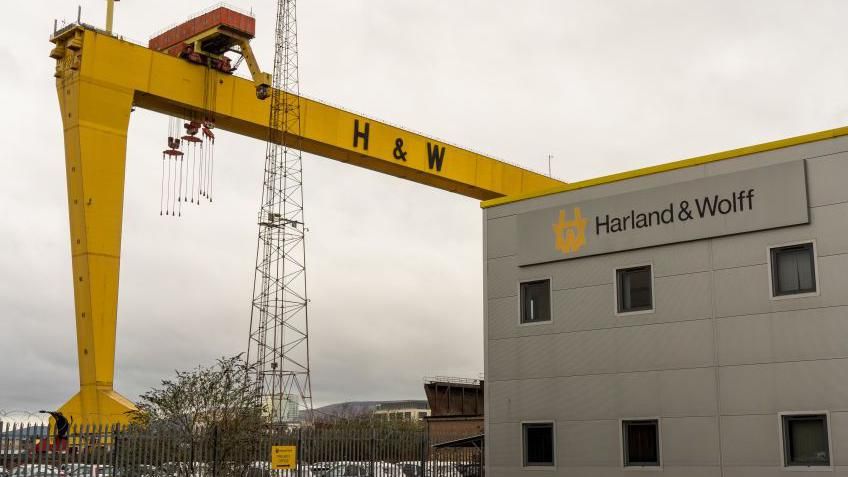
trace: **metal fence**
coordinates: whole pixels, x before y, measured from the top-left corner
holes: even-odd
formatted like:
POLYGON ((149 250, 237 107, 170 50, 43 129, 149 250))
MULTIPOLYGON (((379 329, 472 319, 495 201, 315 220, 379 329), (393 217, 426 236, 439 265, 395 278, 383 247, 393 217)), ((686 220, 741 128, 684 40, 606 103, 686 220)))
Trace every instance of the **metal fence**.
POLYGON ((93 426, 72 428, 66 439, 58 439, 48 427, 0 423, 0 477, 355 477, 481 477, 483 473, 482 439, 478 436, 447 434, 434 435, 419 429, 395 429, 388 427, 357 427, 335 426, 318 428, 278 429, 247 433, 229 433, 216 428, 186 434, 166 429, 155 430, 132 428, 93 426), (272 470, 271 454, 273 446, 296 446, 296 468, 292 470, 272 470))

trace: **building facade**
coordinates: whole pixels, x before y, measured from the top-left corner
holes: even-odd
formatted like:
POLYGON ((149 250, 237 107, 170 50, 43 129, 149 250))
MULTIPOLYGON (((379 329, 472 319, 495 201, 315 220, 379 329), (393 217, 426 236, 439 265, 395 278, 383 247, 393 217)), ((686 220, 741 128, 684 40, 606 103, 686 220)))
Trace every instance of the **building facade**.
POLYGON ((430 410, 427 401, 421 400, 406 400, 402 401, 390 401, 378 403, 374 409, 373 414, 376 419, 387 421, 401 421, 418 422, 423 420, 430 415, 430 410))
POLYGON ((554 193, 511 201, 500 199, 484 203, 486 283, 485 294, 486 459, 488 476, 540 475, 528 471, 577 476, 614 476, 636 469, 667 476, 786 476, 788 471, 848 474, 848 278, 842 277, 848 265, 848 130, 835 130, 569 185, 554 193))
POLYGON ((426 428, 430 436, 451 436, 452 438, 482 435, 484 428, 484 382, 480 379, 445 377, 440 377, 425 378, 424 388, 431 414, 425 418, 426 428))

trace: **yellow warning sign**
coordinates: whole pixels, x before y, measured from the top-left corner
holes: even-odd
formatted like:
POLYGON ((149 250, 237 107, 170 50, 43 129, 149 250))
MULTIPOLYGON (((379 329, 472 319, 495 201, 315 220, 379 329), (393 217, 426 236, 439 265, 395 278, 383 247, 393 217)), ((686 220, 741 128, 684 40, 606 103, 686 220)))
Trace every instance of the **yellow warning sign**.
POLYGON ((288 445, 286 446, 272 446, 271 451, 271 470, 291 470, 296 469, 297 461, 297 446, 288 445))

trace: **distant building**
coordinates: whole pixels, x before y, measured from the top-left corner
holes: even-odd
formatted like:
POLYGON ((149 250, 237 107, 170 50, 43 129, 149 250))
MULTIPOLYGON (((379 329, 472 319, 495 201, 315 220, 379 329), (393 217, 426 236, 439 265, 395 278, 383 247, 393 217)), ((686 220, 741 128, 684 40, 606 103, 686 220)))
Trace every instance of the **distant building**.
POLYGON ((421 400, 407 400, 405 401, 398 401, 382 402, 377 405, 373 413, 375 418, 387 421, 419 421, 423 420, 430 415, 430 408, 427 401, 421 400))
MULTIPOLYGON (((376 419, 405 421, 419 421, 429 414, 429 408, 425 400, 400 400, 396 401, 354 401, 331 404, 313 409, 314 415, 316 421, 332 421, 338 419, 355 419, 372 417, 376 419)), ((306 419, 305 410, 302 414, 306 419)))
POLYGON ((287 395, 278 397, 273 403, 269 397, 265 403, 265 412, 266 416, 270 416, 272 422, 283 423, 296 423, 301 421, 300 416, 300 404, 297 396, 292 393, 287 395))
POLYGON ((484 415, 483 380, 477 379, 446 377, 425 378, 424 386, 431 413, 425 420, 430 434, 434 436, 442 435, 461 436, 470 436, 483 434, 484 422, 484 415))

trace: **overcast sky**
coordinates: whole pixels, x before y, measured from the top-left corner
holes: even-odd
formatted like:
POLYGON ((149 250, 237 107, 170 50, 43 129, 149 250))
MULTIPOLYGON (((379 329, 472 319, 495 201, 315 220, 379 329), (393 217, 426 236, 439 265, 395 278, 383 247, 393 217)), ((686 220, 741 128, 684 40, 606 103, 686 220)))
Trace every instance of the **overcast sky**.
MULTIPOLYGON (((553 175, 571 181, 846 125, 848 121, 848 63, 843 50, 848 41, 848 3, 843 1, 595 0, 506 1, 299 0, 298 11, 302 93, 539 171, 547 171, 547 154, 553 154, 553 175)), ((305 157, 305 178, 313 385, 316 405, 349 400, 423 398, 422 378, 431 374, 476 377, 482 370, 482 235, 479 202, 321 158, 305 157)), ((160 163, 167 132, 167 117, 139 110, 133 113, 129 134, 115 388, 132 400, 173 372, 246 350, 264 151, 263 143, 222 132, 217 139, 214 205, 196 207, 177 219, 159 217, 160 163)), ((59 406, 78 389, 63 142, 47 41, 55 18, 74 19, 80 2, 83 22, 104 25, 105 0, 17 2, 7 8, 5 36, 16 40, 0 44, 0 87, 2 154, 0 189, 0 413, 59 406)), ((123 0, 117 5, 115 31, 143 43, 152 33, 210 5, 206 0, 123 0)), ((275 1, 233 0, 232 4, 255 12, 259 26, 254 46, 265 69, 270 69, 275 1)))

